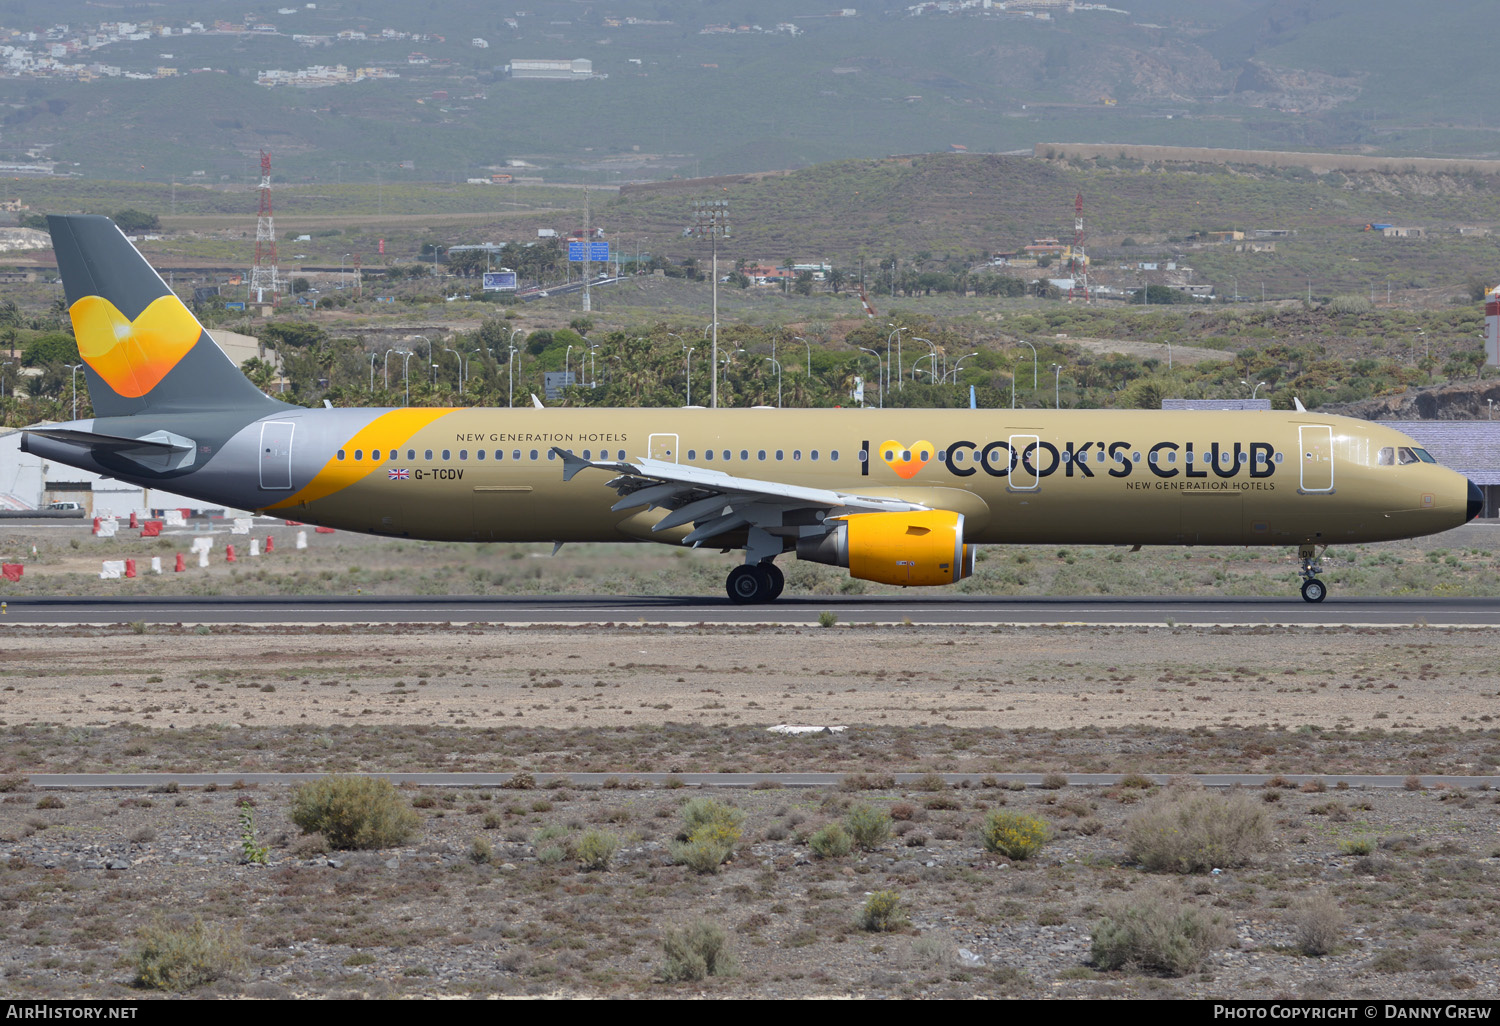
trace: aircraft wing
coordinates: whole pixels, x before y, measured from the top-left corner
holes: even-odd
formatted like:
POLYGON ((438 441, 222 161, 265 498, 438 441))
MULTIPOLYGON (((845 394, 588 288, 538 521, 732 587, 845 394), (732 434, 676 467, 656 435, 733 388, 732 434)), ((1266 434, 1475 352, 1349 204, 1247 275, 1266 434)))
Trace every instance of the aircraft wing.
POLYGON ((820 527, 828 518, 860 512, 899 512, 929 509, 923 505, 907 501, 735 476, 720 471, 645 458, 629 461, 586 460, 555 446, 553 452, 563 460, 565 482, 584 469, 600 469, 616 474, 608 483, 621 497, 611 510, 666 508, 671 511, 652 528, 657 532, 692 522, 695 529, 683 538, 683 544, 697 545, 730 531, 759 528, 774 534, 820 527))

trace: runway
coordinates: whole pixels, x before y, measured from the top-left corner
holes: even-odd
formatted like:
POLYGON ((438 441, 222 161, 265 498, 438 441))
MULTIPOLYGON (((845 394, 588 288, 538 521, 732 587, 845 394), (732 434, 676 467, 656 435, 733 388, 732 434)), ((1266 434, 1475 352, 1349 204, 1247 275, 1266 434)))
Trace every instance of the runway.
POLYGON ((1317 626, 1347 628, 1373 626, 1500 627, 1500 598, 1340 598, 1335 595, 1318 605, 1296 598, 1111 597, 837 596, 795 596, 766 605, 736 606, 723 597, 508 596, 132 597, 111 599, 50 597, 5 598, 0 609, 0 624, 110 625, 131 623, 199 625, 443 624, 530 625, 747 625, 752 624, 817 625, 823 613, 831 613, 840 625, 912 624, 1099 626, 1317 626))

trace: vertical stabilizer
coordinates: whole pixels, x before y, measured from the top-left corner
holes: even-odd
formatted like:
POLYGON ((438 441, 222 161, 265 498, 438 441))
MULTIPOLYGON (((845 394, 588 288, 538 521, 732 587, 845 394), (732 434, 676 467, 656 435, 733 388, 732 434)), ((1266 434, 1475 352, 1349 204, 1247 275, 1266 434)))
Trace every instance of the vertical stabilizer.
POLYGON ((111 220, 101 216, 48 216, 48 224, 96 417, 122 417, 146 412, 169 413, 228 410, 271 411, 283 405, 261 393, 231 361, 111 220))

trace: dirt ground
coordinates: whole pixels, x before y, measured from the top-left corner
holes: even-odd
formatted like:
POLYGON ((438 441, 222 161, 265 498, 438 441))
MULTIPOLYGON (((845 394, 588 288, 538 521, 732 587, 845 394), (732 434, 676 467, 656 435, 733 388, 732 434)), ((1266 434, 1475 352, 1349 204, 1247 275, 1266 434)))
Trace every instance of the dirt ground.
POLYGON ((52 724, 75 729, 137 724, 171 730, 227 723, 254 725, 402 724, 609 728, 688 724, 722 727, 795 722, 870 726, 1065 729, 1081 727, 1399 729, 1479 728, 1489 723, 1500 702, 1495 630, 1418 628, 946 627, 903 626, 765 627, 457 627, 406 625, 366 628, 62 628, 13 626, 0 630, 0 725, 52 724))

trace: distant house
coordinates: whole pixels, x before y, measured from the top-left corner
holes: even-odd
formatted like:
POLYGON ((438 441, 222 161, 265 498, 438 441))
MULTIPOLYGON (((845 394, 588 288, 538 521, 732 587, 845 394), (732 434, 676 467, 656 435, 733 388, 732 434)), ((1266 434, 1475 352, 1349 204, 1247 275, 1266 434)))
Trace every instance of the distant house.
POLYGON ((1382 229, 1382 235, 1387 238, 1420 238, 1425 236, 1425 228, 1415 227, 1389 226, 1382 229))

